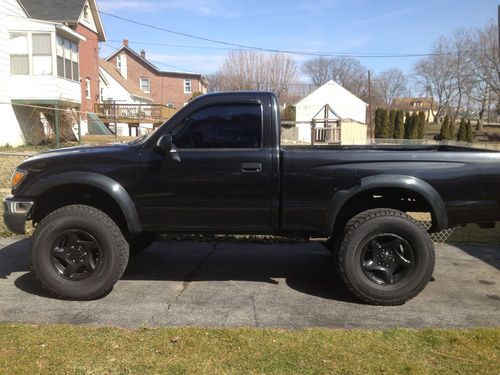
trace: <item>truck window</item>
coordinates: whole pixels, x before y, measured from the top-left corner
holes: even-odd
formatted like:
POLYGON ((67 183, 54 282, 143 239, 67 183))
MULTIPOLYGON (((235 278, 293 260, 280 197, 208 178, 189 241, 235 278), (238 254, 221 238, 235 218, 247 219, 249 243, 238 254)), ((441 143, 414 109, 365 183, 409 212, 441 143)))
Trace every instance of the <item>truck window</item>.
POLYGON ((235 104, 231 105, 226 104, 222 105, 215 105, 203 108, 188 117, 173 131, 174 143, 178 149, 187 148, 198 148, 202 149, 213 148, 261 148, 261 143, 262 123, 261 106, 258 104, 235 104))

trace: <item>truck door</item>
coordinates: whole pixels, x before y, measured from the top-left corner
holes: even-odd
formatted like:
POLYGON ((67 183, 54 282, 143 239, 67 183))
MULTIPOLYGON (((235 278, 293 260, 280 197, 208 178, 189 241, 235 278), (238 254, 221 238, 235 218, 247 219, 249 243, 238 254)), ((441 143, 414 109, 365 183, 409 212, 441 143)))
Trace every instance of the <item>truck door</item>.
POLYGON ((270 104, 264 100, 247 99, 230 102, 212 102, 196 107, 175 124, 165 130, 173 136, 173 142, 177 149, 181 161, 176 161, 167 156, 161 156, 153 150, 147 157, 147 170, 141 182, 137 202, 141 220, 146 229, 158 231, 179 231, 241 232, 270 231, 272 227, 272 155, 271 148, 267 141, 270 131, 270 119, 264 115, 264 108, 270 104))

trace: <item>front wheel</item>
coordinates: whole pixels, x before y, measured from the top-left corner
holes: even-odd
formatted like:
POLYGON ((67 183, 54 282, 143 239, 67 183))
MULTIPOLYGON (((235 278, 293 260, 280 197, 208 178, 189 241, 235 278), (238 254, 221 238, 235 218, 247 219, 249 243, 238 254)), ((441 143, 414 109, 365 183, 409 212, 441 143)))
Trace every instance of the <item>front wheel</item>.
POLYGON ((31 258, 33 270, 46 288, 55 295, 62 298, 80 300, 86 300, 95 299, 103 296, 109 292, 122 275, 127 265, 129 253, 129 246, 115 222, 108 215, 93 207, 82 205, 70 205, 56 210, 43 219, 37 227, 32 238, 31 258))
POLYGON ((410 217, 404 213, 393 209, 373 209, 361 213, 352 218, 348 223, 345 230, 345 234, 337 254, 339 272, 342 279, 350 290, 358 297, 365 302, 376 305, 400 305, 414 297, 422 291, 431 278, 434 268, 435 259, 433 243, 427 233, 410 217))

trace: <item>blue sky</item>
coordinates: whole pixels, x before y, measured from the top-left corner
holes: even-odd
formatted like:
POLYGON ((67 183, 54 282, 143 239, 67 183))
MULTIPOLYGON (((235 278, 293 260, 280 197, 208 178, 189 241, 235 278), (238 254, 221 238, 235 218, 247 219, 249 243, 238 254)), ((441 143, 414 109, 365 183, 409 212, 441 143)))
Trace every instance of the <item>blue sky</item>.
MULTIPOLYGON (((308 51, 324 51, 342 53, 384 54, 427 53, 434 40, 441 35, 448 35, 458 28, 480 27, 492 19, 496 20, 498 1, 488 0, 465 1, 441 0, 400 1, 390 0, 335 0, 295 1, 273 0, 262 1, 222 0, 164 0, 160 1, 144 0, 97 0, 99 8, 103 11, 157 26, 228 42, 277 49, 308 51)), ((164 70, 186 70, 210 74, 218 68, 228 51, 227 47, 216 44, 174 35, 125 22, 106 15, 102 16, 108 40, 101 48, 101 55, 106 56, 114 49, 109 46, 119 47, 122 38, 130 39, 130 47, 137 51, 144 49, 148 57, 164 70), (194 46, 192 48, 157 45, 147 45, 140 42, 194 46), (205 49, 197 47, 216 47, 221 49, 205 49)), ((415 58, 362 58, 361 62, 376 73, 391 67, 398 67, 406 72, 410 71, 415 58)), ((299 64, 311 57, 294 56, 299 64)))

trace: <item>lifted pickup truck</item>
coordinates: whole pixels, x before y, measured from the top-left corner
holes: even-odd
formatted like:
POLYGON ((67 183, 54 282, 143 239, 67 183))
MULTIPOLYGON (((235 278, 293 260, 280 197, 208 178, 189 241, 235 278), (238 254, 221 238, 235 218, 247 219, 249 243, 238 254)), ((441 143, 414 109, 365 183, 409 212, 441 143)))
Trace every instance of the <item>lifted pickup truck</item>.
POLYGON ((154 133, 129 143, 53 150, 30 157, 15 169, 12 180, 12 195, 4 200, 5 223, 14 232, 23 233, 26 220, 31 220, 35 226, 31 252, 33 270, 46 288, 59 297, 73 299, 95 299, 109 292, 125 270, 130 252, 143 250, 161 233, 269 234, 329 237, 335 254, 337 271, 349 289, 360 299, 370 304, 389 305, 401 304, 417 295, 431 278, 434 266, 434 246, 428 234, 406 212, 429 212, 432 217, 431 232, 466 223, 490 224, 500 220, 500 153, 446 145, 380 146, 280 146, 280 120, 277 99, 272 93, 260 92, 205 94, 182 109, 154 133))

